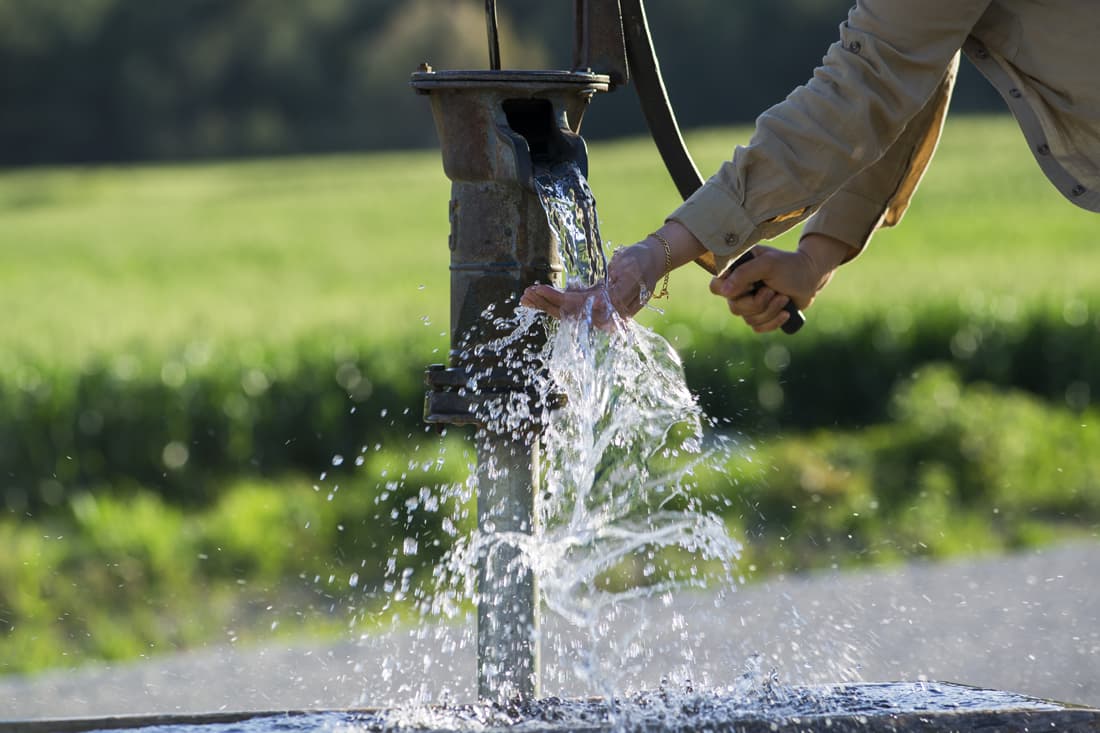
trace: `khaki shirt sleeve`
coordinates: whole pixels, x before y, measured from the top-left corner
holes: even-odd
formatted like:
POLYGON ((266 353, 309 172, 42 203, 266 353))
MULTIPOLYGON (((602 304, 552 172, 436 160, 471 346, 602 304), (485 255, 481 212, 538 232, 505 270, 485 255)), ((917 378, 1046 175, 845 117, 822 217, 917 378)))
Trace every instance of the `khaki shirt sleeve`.
MULTIPOLYGON (((840 40, 832 45, 811 80, 758 118, 754 136, 669 218, 686 226, 709 251, 700 264, 718 269, 757 242, 777 236, 814 213, 849 181, 884 157, 940 88, 967 35, 985 11, 991 0, 860 0, 840 27, 840 40)), ((874 193, 880 211, 896 192, 896 186, 874 193)), ((876 181, 870 176, 865 183, 852 181, 858 191, 876 181)), ((835 202, 840 206, 849 199, 847 193, 835 202)))
POLYGON ((902 218, 916 189, 932 158, 940 137, 958 70, 959 58, 958 53, 952 60, 939 86, 921 110, 905 127, 901 135, 880 159, 853 177, 831 196, 806 222, 802 235, 823 234, 839 240, 861 252, 877 229, 896 225, 902 218))

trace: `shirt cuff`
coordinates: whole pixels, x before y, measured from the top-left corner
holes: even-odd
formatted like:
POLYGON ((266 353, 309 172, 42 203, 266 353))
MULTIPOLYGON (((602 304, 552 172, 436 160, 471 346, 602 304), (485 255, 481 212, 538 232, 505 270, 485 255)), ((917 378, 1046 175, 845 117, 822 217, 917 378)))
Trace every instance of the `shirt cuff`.
POLYGON ((883 202, 873 201, 862 196, 843 190, 838 190, 805 223, 801 237, 811 234, 822 234, 841 241, 853 248, 862 251, 880 222, 886 208, 883 202))
POLYGON ((711 180, 694 193, 667 218, 684 226, 720 261, 727 260, 748 248, 753 243, 749 240, 755 227, 741 203, 736 199, 735 195, 711 180))

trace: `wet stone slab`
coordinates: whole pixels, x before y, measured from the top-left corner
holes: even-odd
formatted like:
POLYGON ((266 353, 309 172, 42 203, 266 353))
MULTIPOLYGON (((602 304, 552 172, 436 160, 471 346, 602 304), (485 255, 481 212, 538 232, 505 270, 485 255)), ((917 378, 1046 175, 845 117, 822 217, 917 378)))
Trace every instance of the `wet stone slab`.
POLYGON ((613 706, 602 700, 566 700, 554 698, 502 705, 448 705, 370 710, 220 714, 189 716, 155 716, 0 723, 0 733, 84 733, 88 731, 139 730, 160 733, 264 733, 308 731, 350 733, 384 731, 520 731, 524 733, 701 731, 751 733, 914 731, 1100 731, 1100 710, 1062 704, 1011 693, 947 683, 888 683, 790 687, 771 685, 747 690, 656 690, 617 700, 613 706))

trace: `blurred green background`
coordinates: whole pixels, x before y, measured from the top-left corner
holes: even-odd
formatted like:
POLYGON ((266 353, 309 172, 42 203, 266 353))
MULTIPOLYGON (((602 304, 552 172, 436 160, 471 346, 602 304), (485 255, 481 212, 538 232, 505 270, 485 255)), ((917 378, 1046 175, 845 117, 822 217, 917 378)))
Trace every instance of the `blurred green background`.
MULTIPOLYGON (((441 170, 426 102, 406 89, 407 73, 422 59, 443 67, 485 66, 481 2, 348 0, 301 3, 276 1, 0 0, 0 314, 0 674, 69 667, 95 659, 128 659, 208 644, 367 629, 401 607, 386 587, 391 557, 410 567, 413 587, 430 582, 429 566, 470 523, 470 500, 431 509, 424 492, 464 481, 470 457, 458 431, 441 438, 420 424, 423 365, 444 360, 447 347, 447 182, 441 170), (407 536, 426 538, 415 557, 402 552, 407 536)), ((953 114, 936 159, 906 219, 837 276, 798 336, 755 336, 728 316, 699 269, 676 272, 665 311, 640 317, 677 346, 693 391, 740 446, 725 471, 700 478, 700 492, 748 547, 742 565, 747 576, 1015 548, 1100 531, 1100 445, 1092 396, 1100 384, 1100 268, 1088 266, 1098 237, 1095 217, 1070 206, 1045 182, 1011 118, 953 114)), ((673 96, 701 170, 712 171, 752 131, 742 123, 805 79, 832 39, 847 2, 651 3, 650 14, 673 96)), ((592 182, 609 244, 631 243, 651 230, 678 201, 627 90, 595 100, 586 120, 592 182)), ((557 4, 501 0, 505 63, 552 65, 569 51, 569 10, 557 4)), ((967 69, 954 112, 987 110, 991 96, 967 69)))

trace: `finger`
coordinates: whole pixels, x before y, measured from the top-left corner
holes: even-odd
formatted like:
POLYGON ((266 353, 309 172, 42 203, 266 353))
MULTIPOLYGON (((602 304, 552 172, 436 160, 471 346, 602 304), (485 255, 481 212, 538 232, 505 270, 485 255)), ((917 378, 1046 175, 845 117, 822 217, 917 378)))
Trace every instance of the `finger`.
POLYGON ((522 295, 520 301, 521 305, 543 309, 548 305, 559 305, 563 297, 563 293, 551 287, 542 285, 538 285, 527 288, 522 295))
POLYGON ((725 278, 720 275, 712 278, 709 285, 709 289, 712 294, 728 298, 731 297, 725 291, 725 278))
POLYGON ((562 296, 559 305, 561 316, 567 318, 579 318, 584 314, 588 305, 588 296, 582 292, 576 291, 566 291, 562 296))
POLYGON ((543 311, 556 318, 561 318, 561 307, 565 300, 565 294, 549 286, 541 285, 530 287, 525 290, 520 300, 520 304, 543 311))
POLYGON ((755 283, 766 280, 772 275, 773 265, 771 258, 759 255, 725 274, 713 279, 711 285, 711 292, 728 297, 735 297, 750 291, 755 283))
POLYGON ((570 290, 565 292, 562 297, 560 308, 561 313, 566 317, 575 318, 583 317, 593 319, 598 308, 605 307, 607 298, 605 289, 596 287, 579 290, 570 290))
POLYGON ((611 284, 608 290, 608 297, 615 310, 624 317, 629 317, 640 310, 642 306, 641 299, 641 289, 638 283, 628 284, 622 279, 611 284))
POLYGON ((744 317, 759 316, 767 310, 776 293, 768 287, 763 287, 754 293, 744 294, 740 296, 727 299, 731 313, 738 316, 744 317))
POLYGON ((762 286, 752 295, 753 299, 761 312, 767 309, 771 304, 778 294, 771 288, 766 286, 762 286))
POLYGON ((595 326, 603 330, 609 330, 615 315, 616 309, 608 297, 605 295, 601 297, 597 296, 596 300, 592 305, 592 320, 595 326))
POLYGON ((760 313, 762 309, 757 303, 754 296, 748 295, 726 299, 730 313, 739 317, 752 316, 760 313))
POLYGON ((786 296, 780 295, 771 299, 763 310, 756 314, 744 318, 747 324, 754 327, 760 326, 772 322, 783 310, 790 299, 786 296))
POLYGON ((625 302, 629 290, 622 285, 620 280, 615 279, 608 282, 608 298, 612 305, 617 310, 622 311, 626 304, 625 302))
POLYGON ((540 297, 544 299, 558 299, 565 292, 548 284, 535 284, 526 288, 521 296, 521 300, 532 296, 536 297, 540 297))
POLYGON ((789 319, 790 315, 787 311, 781 311, 771 319, 763 323, 752 326, 753 330, 757 333, 764 333, 776 330, 782 326, 789 319))

